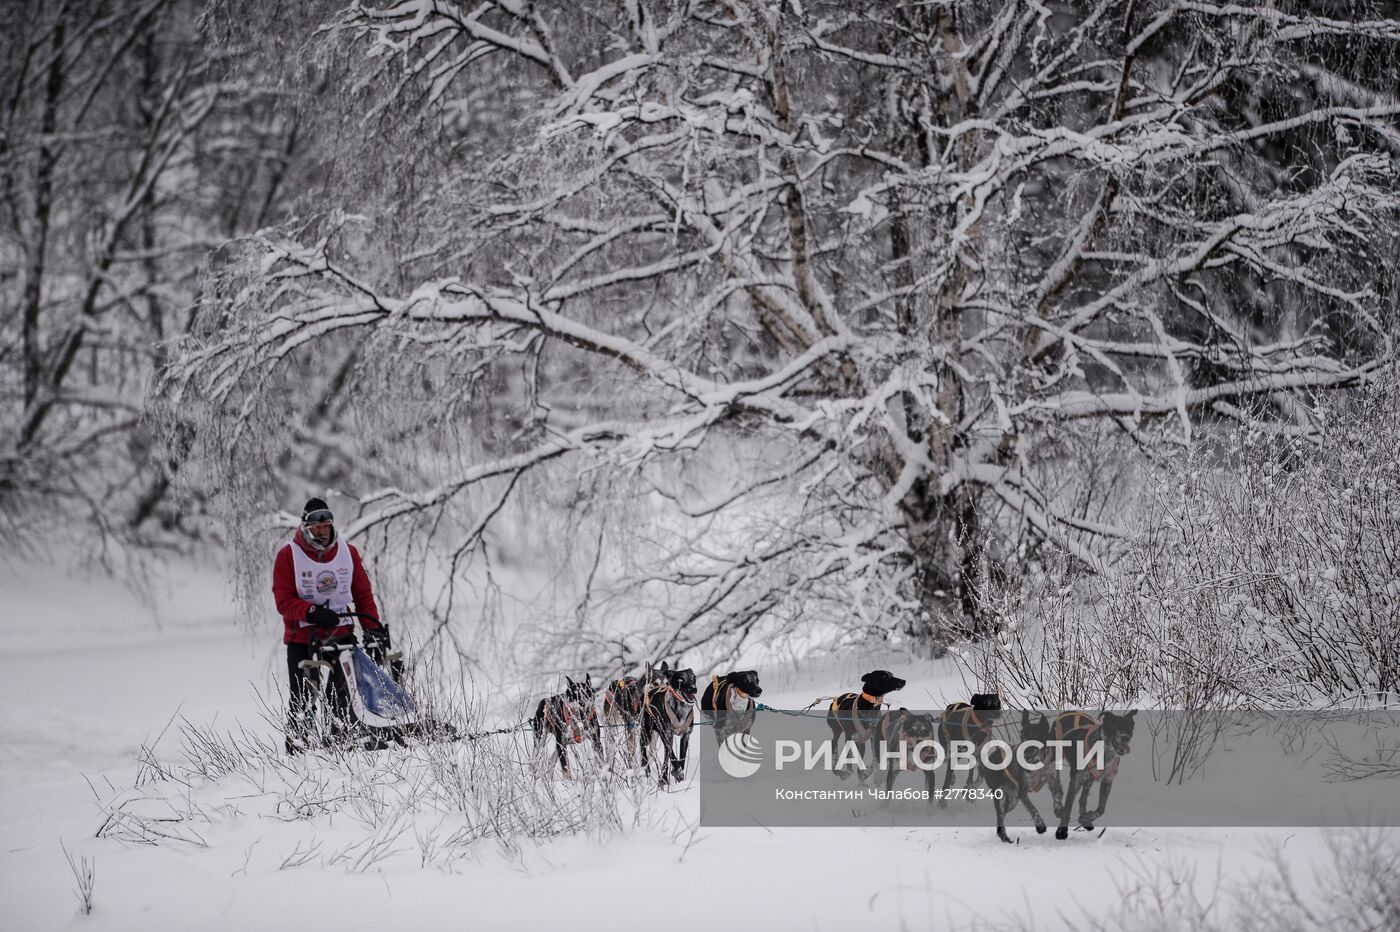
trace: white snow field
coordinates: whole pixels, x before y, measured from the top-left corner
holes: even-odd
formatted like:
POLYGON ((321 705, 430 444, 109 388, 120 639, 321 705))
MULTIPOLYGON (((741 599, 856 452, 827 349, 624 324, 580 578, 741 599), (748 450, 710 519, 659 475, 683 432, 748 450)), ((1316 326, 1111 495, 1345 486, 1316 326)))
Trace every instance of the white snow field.
MULTIPOLYGON (((554 777, 504 782, 490 792, 523 791, 522 808, 556 793, 561 801, 588 797, 599 818, 543 837, 497 837, 453 807, 435 805, 420 778, 428 767, 309 757, 288 764, 277 752, 250 766, 205 764, 205 776, 190 772, 180 718, 200 731, 237 733, 247 749, 261 736, 281 741, 263 715, 258 693, 275 697, 283 669, 278 626, 269 618, 256 644, 233 622, 220 578, 207 572, 182 571, 178 585, 165 584, 156 605, 143 605, 117 584, 88 582, 55 568, 26 568, 0 579, 0 896, 2 929, 549 929, 841 929, 1072 928, 1162 884, 1194 883, 1201 903, 1268 870, 1270 851, 1279 847, 1307 898, 1314 866, 1328 857, 1324 833, 1314 830, 1160 830, 1109 826, 1104 833, 1075 833, 1062 844, 1019 827, 1020 845, 1002 845, 989 824, 980 829, 699 829, 696 779, 668 793, 610 778, 566 784, 554 777), (70 859, 93 867, 92 912, 83 914, 70 859), (97 836, 111 812, 123 805, 144 818, 97 836), (137 763, 142 748, 163 734, 154 750, 166 779, 137 763), (358 780, 377 783, 370 795, 334 793, 358 780), (611 809, 599 794, 621 797, 611 809)), ((769 705, 795 708, 857 682, 861 672, 896 660, 845 655, 836 660, 764 674, 769 705)), ((906 662, 907 703, 956 696, 961 688, 949 667, 927 662, 906 662)), ((458 752, 440 747, 435 768, 458 752)))

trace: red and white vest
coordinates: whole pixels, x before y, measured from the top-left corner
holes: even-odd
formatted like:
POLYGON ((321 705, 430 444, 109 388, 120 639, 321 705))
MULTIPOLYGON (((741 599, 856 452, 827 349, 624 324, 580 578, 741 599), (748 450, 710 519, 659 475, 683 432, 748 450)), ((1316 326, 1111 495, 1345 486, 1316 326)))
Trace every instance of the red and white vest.
MULTIPOLYGON (((351 587, 353 564, 349 546, 342 542, 338 542, 335 554, 329 561, 323 563, 315 561, 294 542, 290 547, 294 563, 294 574, 298 596, 306 601, 327 606, 338 613, 348 610, 352 604, 351 587)), ((303 620, 299 626, 306 627, 309 623, 303 620)))

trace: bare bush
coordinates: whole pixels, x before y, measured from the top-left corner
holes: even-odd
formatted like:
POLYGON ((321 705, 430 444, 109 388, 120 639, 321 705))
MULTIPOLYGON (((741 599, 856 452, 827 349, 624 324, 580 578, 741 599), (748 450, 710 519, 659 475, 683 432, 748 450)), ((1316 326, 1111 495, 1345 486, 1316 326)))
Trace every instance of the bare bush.
POLYGON ((140 783, 102 803, 105 817, 97 835, 145 845, 176 844, 207 848, 223 820, 243 815, 317 827, 317 833, 276 856, 277 869, 332 864, 353 872, 369 871, 385 861, 410 854, 424 867, 448 868, 473 845, 485 839, 514 845, 523 840, 578 834, 601 838, 640 824, 651 789, 602 767, 590 751, 578 754, 571 779, 559 780, 552 754, 538 756, 530 732, 518 730, 474 740, 413 744, 381 750, 326 749, 291 758, 264 734, 247 730, 221 731, 183 721, 179 725, 180 753, 177 760, 159 761, 153 749, 143 749, 140 783), (330 827, 348 820, 363 834, 326 839, 330 827))
MULTIPOLYGON (((1303 883, 1280 844, 1270 852, 1271 867, 1264 874, 1227 886, 1198 877, 1195 868, 1170 859, 1160 862, 1140 862, 1116 880, 1118 903, 1110 910, 1063 917, 1069 927, 1090 932, 1117 932, 1126 928, 1146 932, 1380 932, 1400 927, 1400 890, 1393 881, 1400 872, 1400 847, 1381 830, 1371 829, 1327 837, 1328 858, 1316 866, 1310 884, 1303 883)), ((1031 930, 1041 927, 1030 919, 997 924, 977 923, 975 929, 1031 930)))
POLYGON ((1144 702, 1189 709, 1232 707, 1287 708, 1337 703, 1372 704, 1392 701, 1400 690, 1400 458, 1400 394, 1389 384, 1371 387, 1354 401, 1329 403, 1318 409, 1327 435, 1247 433, 1215 456, 1200 455, 1150 483, 1142 529, 1116 568, 1091 582, 1076 582, 1062 565, 1036 580, 1019 580, 990 600, 1005 630, 976 657, 981 672, 1046 705, 1144 702))

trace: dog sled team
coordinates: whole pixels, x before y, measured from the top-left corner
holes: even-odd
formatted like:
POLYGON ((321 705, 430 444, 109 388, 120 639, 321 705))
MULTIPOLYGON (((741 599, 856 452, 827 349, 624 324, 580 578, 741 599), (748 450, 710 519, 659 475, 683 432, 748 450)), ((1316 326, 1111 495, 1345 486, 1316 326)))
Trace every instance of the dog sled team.
MULTIPOLYGON (((296 533, 276 552, 271 587, 283 622, 289 685, 286 736, 287 753, 298 754, 313 747, 341 745, 373 749, 415 738, 455 740, 463 736, 448 723, 434 721, 419 710, 402 683, 403 665, 383 622, 358 550, 340 539, 327 501, 315 496, 306 502, 296 533)), ((540 701, 530 722, 540 752, 552 737, 560 769, 569 775, 568 748, 589 740, 601 760, 605 755, 603 728, 624 730, 623 740, 611 743, 648 774, 654 769, 662 786, 684 779, 691 734, 696 724, 697 681, 694 671, 663 664, 638 676, 624 676, 598 690, 587 676, 580 682, 567 678, 565 691, 540 701)), ((1022 712, 1018 751, 1056 741, 1107 746, 1104 761, 1099 767, 1070 766, 1065 788, 1061 786, 1058 768, 1040 767, 1039 758, 1018 753, 1002 768, 980 767, 996 807, 997 835, 1006 842, 1005 815, 1023 804, 1042 834, 1047 828, 1032 799, 1048 772, 1059 823, 1055 837, 1066 838, 1073 800, 1079 798, 1079 824, 1088 830, 1104 811, 1120 757, 1129 751, 1135 713, 1093 715, 1068 711, 1051 719, 1022 712), (1096 809, 1087 810, 1088 791, 1095 782, 1100 788, 1096 809)), ((923 750, 959 745, 976 749, 988 741, 1002 711, 996 694, 978 694, 948 707, 941 716, 887 707, 886 696, 904 687, 905 681, 882 669, 864 675, 861 690, 834 697, 826 714, 833 750, 853 742, 863 762, 876 745, 923 750)), ((762 691, 755 670, 714 675, 697 698, 719 741, 751 729, 762 691)), ((929 799, 944 805, 955 774, 949 766, 940 792, 934 793, 935 768, 923 767, 929 799)), ((886 789, 891 789, 900 770, 890 767, 885 772, 886 789)))
MULTIPOLYGON (((420 711, 402 683, 403 666, 381 617, 358 550, 337 536, 334 516, 325 500, 315 496, 306 502, 297 531, 275 554, 271 588, 283 621, 289 683, 286 742, 289 755, 322 745, 379 748, 411 738, 455 740, 463 736, 449 724, 432 720, 420 711)), ((569 775, 568 748, 589 740, 601 760, 605 754, 602 728, 625 730, 624 739, 611 743, 647 773, 655 769, 662 786, 684 779, 691 733, 696 725, 697 680, 693 671, 663 664, 639 676, 625 676, 597 690, 588 676, 581 683, 567 678, 565 691, 540 701, 530 722, 540 752, 552 737, 561 771, 569 775)), ((1002 768, 980 768, 996 807, 997 835, 1006 842, 1005 815, 1023 804, 1042 834, 1047 828, 1032 799, 1048 771, 1059 823, 1055 837, 1066 838, 1073 800, 1079 798, 1079 824, 1087 830, 1103 814, 1120 756, 1129 753, 1134 713, 1097 717, 1069 711, 1051 719, 1022 713, 1018 752, 1053 741, 1107 746, 1101 767, 1070 765, 1066 787, 1061 786, 1058 768, 1039 767, 1040 759, 1019 753, 1002 768), (1088 791, 1095 782, 1100 788, 1096 809, 1087 811, 1088 791)), ((954 745, 976 748, 988 742, 1002 709, 997 694, 978 694, 947 707, 942 716, 887 708, 886 696, 904 687, 905 681, 882 669, 864 675, 861 690, 834 697, 826 714, 832 734, 831 749, 854 742, 862 762, 875 745, 923 750, 954 745)), ((719 742, 751 728, 762 691, 755 671, 734 671, 712 677, 698 698, 719 742)), ((949 766, 940 792, 934 794, 935 768, 923 768, 929 799, 944 805, 955 774, 949 766)), ((890 767, 885 772, 886 789, 891 789, 900 770, 890 767)))
MULTIPOLYGON (((651 759, 657 744, 661 752, 655 764, 661 785, 683 780, 691 734, 696 723, 697 679, 692 669, 673 668, 665 661, 658 667, 649 667, 642 676, 625 676, 607 684, 600 692, 588 676, 580 682, 566 677, 566 691, 539 701, 531 722, 539 748, 552 736, 560 767, 566 776, 570 771, 567 748, 589 738, 600 760, 605 757, 602 728, 621 729, 624 735, 615 743, 629 765, 639 763, 644 772, 652 771, 651 759)), ((734 671, 712 677, 699 696, 700 710, 715 721, 715 712, 724 713, 721 728, 743 730, 752 725, 762 691, 755 671, 734 671)))
MULTIPOLYGON (((560 769, 569 776, 568 747, 590 741, 600 761, 606 758, 603 728, 623 730, 611 745, 631 766, 638 762, 645 773, 655 769, 661 786, 683 780, 691 734, 696 724, 697 681, 694 671, 663 664, 638 676, 624 676, 598 689, 587 676, 581 682, 566 678, 565 692, 540 700, 531 722, 538 750, 552 737, 560 769)), ((1076 798, 1080 826, 1089 831, 1104 813, 1120 761, 1131 749, 1135 712, 1094 714, 1069 710, 1052 716, 1022 712, 1019 736, 1000 767, 977 768, 995 808, 997 837, 1010 844, 1004 820, 1018 805, 1026 808, 1040 834, 1048 829, 1032 797, 1048 782, 1058 820, 1056 839, 1066 839, 1076 798), (1046 746, 1059 749, 1101 746, 1101 757, 1063 753, 1063 768, 1041 752, 1046 746), (1100 789, 1094 809, 1087 808, 1090 791, 1096 783, 1100 789)), ((889 791, 902 769, 913 769, 908 753, 963 746, 975 752, 991 739, 1003 712, 998 694, 974 694, 969 701, 949 704, 941 715, 890 707, 885 697, 905 686, 905 681, 884 670, 875 670, 862 677, 862 690, 833 697, 825 714, 834 753, 853 743, 859 760, 869 760, 878 745, 898 751, 894 757, 905 762, 903 767, 887 766, 878 771, 889 791)), ((762 691, 756 671, 734 671, 713 676, 699 696, 700 709, 715 727, 717 742, 752 727, 762 691)), ((929 799, 944 807, 955 779, 955 768, 945 767, 942 788, 935 788, 938 767, 922 767, 929 799)), ((851 776, 851 769, 836 769, 842 780, 851 776)))

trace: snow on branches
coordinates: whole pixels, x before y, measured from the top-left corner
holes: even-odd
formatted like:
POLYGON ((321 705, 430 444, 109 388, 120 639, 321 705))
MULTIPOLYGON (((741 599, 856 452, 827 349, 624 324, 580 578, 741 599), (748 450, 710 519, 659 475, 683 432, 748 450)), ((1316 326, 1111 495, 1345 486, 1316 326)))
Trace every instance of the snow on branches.
MULTIPOLYGON (((166 390, 257 432, 285 412, 255 398, 307 354, 331 351, 381 378, 357 380, 358 406, 396 405, 394 373, 417 372, 435 386, 414 410, 394 409, 406 429, 464 418, 488 435, 443 471, 404 468, 358 485, 359 532, 470 511, 448 553, 471 552, 521 476, 543 469, 556 481, 632 489, 631 555, 594 563, 577 614, 597 622, 623 603, 648 616, 642 653, 734 646, 761 633, 821 624, 928 632, 976 630, 983 577, 1012 556, 1000 542, 1025 532, 1099 570, 1119 529, 1093 491, 1103 461, 1066 459, 1065 443, 1108 427, 1149 455, 1261 417, 1308 434, 1311 393, 1356 384, 1393 361, 1393 280, 1380 270, 1400 222, 1394 145, 1397 20, 1359 13, 1354 19, 1197 2, 997 3, 688 2, 544 5, 497 1, 466 7, 442 1, 358 5, 325 27, 325 40, 365 59, 356 105, 410 114, 434 163, 415 201, 345 229, 329 223, 248 239, 241 273, 223 283, 223 323, 181 346, 166 390), (470 506, 458 493, 490 482, 492 493, 470 506)), ((356 191, 343 190, 335 209, 359 210, 356 191)))

